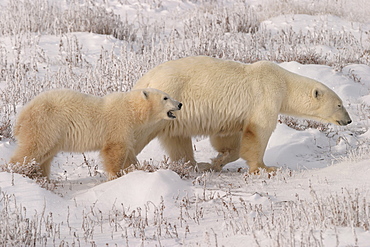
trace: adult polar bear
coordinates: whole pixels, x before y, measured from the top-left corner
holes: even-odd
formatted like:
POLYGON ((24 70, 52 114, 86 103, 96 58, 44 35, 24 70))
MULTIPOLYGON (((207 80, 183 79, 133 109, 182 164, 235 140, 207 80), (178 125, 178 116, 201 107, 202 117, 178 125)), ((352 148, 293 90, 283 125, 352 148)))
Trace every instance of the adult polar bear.
POLYGON ((145 138, 146 130, 159 121, 176 119, 173 112, 181 109, 182 104, 160 90, 154 89, 135 90, 125 93, 112 93, 102 97, 95 96, 64 89, 44 92, 37 96, 26 105, 18 116, 14 130, 18 145, 9 163, 21 165, 29 163, 33 158, 40 166, 43 177, 50 175, 50 164, 55 155, 60 151, 81 152, 101 150, 104 166, 110 180, 121 174, 121 169, 125 169, 132 164, 136 163, 136 156, 135 149, 136 141, 145 138))
POLYGON ((250 173, 258 172, 259 168, 266 169, 269 173, 277 168, 264 166, 263 158, 268 141, 277 123, 278 113, 320 120, 339 125, 348 125, 351 120, 339 97, 330 89, 318 81, 292 73, 271 62, 263 61, 248 65, 237 62, 224 60, 203 56, 196 56, 167 62, 152 69, 141 78, 134 87, 135 89, 151 87, 164 91, 185 104, 176 121, 159 123, 142 146, 146 145, 150 139, 157 135, 172 160, 184 160, 196 164, 193 153, 191 137, 197 135, 210 136, 211 145, 220 153, 212 161, 212 168, 219 171, 226 164, 235 160, 240 157, 247 161, 250 173))

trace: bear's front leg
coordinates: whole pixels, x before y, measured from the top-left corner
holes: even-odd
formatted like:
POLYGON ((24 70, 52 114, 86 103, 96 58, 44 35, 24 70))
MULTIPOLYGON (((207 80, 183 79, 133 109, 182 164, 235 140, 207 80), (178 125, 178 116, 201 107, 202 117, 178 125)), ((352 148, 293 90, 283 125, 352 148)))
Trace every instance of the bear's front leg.
POLYGON ((128 159, 128 154, 129 150, 125 144, 123 143, 118 142, 116 143, 108 143, 104 145, 102 150, 100 151, 103 161, 104 167, 106 171, 108 174, 108 180, 112 180, 120 176, 121 176, 121 170, 124 168, 128 168, 124 166, 126 166, 126 162, 128 159))
POLYGON ((194 158, 194 156, 191 137, 189 136, 173 136, 162 134, 158 136, 159 139, 161 144, 169 156, 171 160, 175 162, 180 161, 188 162, 192 166, 196 166, 196 162, 194 158))
POLYGON ((244 129, 242 138, 241 143, 240 153, 240 157, 247 161, 249 168, 249 173, 252 174, 258 173, 260 169, 264 169, 269 173, 277 170, 277 167, 269 167, 264 164, 263 159, 266 147, 273 130, 273 128, 268 128, 260 126, 256 124, 251 124, 246 128, 244 129))

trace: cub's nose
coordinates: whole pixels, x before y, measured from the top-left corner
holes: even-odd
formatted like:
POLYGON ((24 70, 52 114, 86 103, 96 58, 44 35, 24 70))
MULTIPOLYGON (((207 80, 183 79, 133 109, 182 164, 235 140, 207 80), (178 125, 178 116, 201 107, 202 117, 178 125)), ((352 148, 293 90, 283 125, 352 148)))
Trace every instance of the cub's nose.
POLYGON ((180 110, 183 104, 181 103, 180 102, 178 106, 179 110, 180 110))
POLYGON ((353 122, 351 121, 353 120, 349 120, 347 123, 347 125, 353 122))

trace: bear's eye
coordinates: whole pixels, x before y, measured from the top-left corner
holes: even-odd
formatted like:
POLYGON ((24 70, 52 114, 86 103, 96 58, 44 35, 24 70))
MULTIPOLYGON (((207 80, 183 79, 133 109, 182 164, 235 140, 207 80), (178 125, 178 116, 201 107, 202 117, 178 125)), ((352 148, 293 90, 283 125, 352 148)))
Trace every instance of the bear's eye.
POLYGON ((343 106, 340 104, 338 104, 338 108, 341 108, 343 106))
POLYGON ((167 97, 162 98, 166 101, 167 99, 168 101, 168 97, 167 97))

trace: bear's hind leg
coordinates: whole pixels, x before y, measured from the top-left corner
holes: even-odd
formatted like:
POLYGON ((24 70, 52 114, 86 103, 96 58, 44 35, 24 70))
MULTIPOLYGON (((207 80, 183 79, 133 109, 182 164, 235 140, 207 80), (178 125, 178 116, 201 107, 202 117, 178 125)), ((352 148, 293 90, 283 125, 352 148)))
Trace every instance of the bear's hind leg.
POLYGON ((240 147, 241 135, 242 134, 238 133, 237 134, 225 136, 218 135, 214 135, 210 137, 210 140, 211 144, 215 149, 218 153, 217 157, 213 158, 212 161, 212 169, 216 171, 221 171, 223 166, 238 159, 239 157, 240 147))
MULTIPOLYGON (((18 164, 21 166, 25 167, 34 160, 39 166, 40 170, 36 169, 34 173, 30 171, 22 171, 22 167, 20 167, 20 172, 26 174, 31 177, 38 175, 35 173, 41 172, 41 176, 49 177, 50 171, 50 164, 55 154, 56 154, 55 149, 49 150, 46 149, 41 145, 37 143, 30 143, 30 145, 19 144, 13 155, 8 163, 14 164, 18 164)), ((25 169, 31 169, 27 168, 25 169)))
POLYGON ((43 161, 44 162, 40 164, 40 165, 42 176, 49 178, 51 169, 51 163, 53 159, 55 154, 53 154, 53 155, 43 161))

